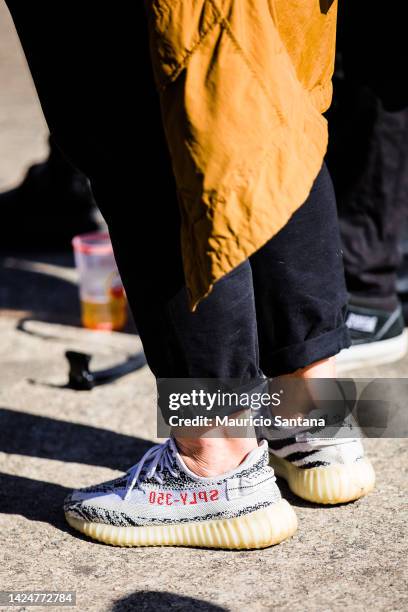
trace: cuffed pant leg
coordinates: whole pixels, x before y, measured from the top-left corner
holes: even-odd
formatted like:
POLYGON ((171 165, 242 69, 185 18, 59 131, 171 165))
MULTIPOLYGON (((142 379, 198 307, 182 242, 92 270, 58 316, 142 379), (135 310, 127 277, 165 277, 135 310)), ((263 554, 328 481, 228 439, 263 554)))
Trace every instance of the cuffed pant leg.
POLYGON ((261 369, 268 376, 284 375, 334 355, 350 344, 348 333, 344 320, 348 297, 346 291, 334 192, 327 168, 323 166, 306 201, 296 212, 285 227, 250 259, 252 269, 256 304, 261 369))

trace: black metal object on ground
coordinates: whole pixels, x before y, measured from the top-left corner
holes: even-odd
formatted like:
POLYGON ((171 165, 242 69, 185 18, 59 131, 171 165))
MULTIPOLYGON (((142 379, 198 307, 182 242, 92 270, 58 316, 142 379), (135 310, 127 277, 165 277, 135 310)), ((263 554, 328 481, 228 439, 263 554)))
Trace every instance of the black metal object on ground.
POLYGON ((69 379, 66 388, 70 388, 76 390, 91 390, 94 386, 109 383, 131 372, 139 369, 146 365, 146 359, 143 352, 134 355, 127 358, 127 360, 117 365, 107 369, 92 372, 90 369, 91 354, 68 350, 65 355, 69 363, 69 379))

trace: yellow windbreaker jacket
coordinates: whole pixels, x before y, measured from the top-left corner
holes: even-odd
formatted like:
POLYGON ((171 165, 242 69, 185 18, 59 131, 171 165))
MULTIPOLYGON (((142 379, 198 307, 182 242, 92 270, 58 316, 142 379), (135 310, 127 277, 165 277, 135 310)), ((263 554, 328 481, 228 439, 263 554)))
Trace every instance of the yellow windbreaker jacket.
POLYGON ((186 281, 192 309, 210 292, 214 283, 252 254, 280 230, 306 198, 321 167, 327 144, 327 124, 321 113, 330 105, 332 92, 331 79, 334 62, 337 0, 145 0, 149 24, 153 68, 161 99, 163 119, 178 189, 182 221, 181 237, 186 281))

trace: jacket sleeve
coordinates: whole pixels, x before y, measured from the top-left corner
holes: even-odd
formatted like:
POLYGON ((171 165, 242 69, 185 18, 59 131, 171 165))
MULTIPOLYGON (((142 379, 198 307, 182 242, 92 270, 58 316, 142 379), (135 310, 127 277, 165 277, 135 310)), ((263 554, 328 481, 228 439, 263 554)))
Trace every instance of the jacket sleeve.
MULTIPOLYGON (((296 209, 305 201, 322 164, 327 142, 327 127, 319 109, 299 76, 299 72, 288 51, 287 41, 283 40, 276 21, 276 8, 269 0, 146 0, 150 32, 152 62, 161 99, 162 114, 179 194, 182 222, 181 236, 186 282, 192 309, 207 295, 216 281, 250 256, 282 228, 296 209)), ((289 0, 294 7, 300 3, 289 0)))

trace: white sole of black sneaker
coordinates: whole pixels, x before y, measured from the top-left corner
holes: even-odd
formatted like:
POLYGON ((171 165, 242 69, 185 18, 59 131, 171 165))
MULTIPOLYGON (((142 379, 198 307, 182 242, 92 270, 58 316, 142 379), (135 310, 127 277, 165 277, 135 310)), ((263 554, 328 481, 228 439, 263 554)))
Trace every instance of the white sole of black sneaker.
POLYGON ((313 468, 300 468, 285 460, 270 453, 270 465, 274 468, 276 475, 285 479, 292 492, 305 500, 320 504, 336 504, 349 502, 361 498, 373 490, 375 483, 375 473, 370 461, 365 458, 350 464, 337 464, 330 466, 321 466, 313 468))
POLYGON ((342 374, 350 370, 363 367, 376 366, 395 362, 403 358, 406 354, 408 350, 408 329, 405 329, 403 333, 395 338, 353 346, 348 349, 344 349, 336 355, 336 368, 338 374, 342 374))
POLYGON ((200 521, 184 523, 132 527, 134 526, 121 527, 105 524, 88 522, 66 514, 66 519, 71 527, 92 538, 101 542, 117 546, 131 547, 152 546, 180 546, 225 549, 262 549, 279 543, 293 535, 297 529, 297 518, 293 509, 286 500, 282 500, 268 507, 235 518, 207 521, 200 521))

